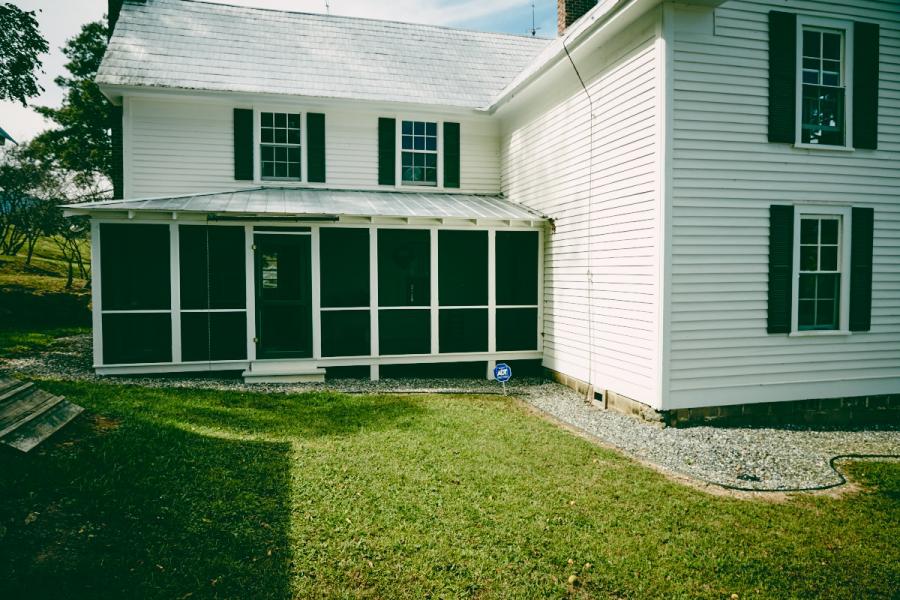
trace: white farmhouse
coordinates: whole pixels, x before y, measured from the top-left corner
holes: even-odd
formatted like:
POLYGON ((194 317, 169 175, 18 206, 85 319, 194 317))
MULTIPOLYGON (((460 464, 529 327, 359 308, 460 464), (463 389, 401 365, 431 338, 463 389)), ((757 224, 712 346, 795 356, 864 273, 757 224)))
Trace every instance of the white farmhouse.
POLYGON ((241 369, 247 381, 320 379, 325 374, 360 369, 373 378, 431 364, 468 365, 484 374, 498 361, 538 365, 613 406, 661 414, 670 422, 722 416, 833 411, 896 419, 900 400, 900 4, 893 0, 641 0, 559 0, 560 36, 551 40, 373 20, 246 8, 188 0, 122 0, 109 3, 115 29, 97 78, 104 92, 120 110, 113 129, 121 169, 114 200, 70 207, 70 213, 91 215, 93 225, 95 369, 103 374, 241 369))

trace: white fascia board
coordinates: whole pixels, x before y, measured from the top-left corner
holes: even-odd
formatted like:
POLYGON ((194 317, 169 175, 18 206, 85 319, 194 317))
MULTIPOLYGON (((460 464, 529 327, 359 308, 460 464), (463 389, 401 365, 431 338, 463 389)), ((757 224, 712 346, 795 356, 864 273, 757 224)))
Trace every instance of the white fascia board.
POLYGON ((373 111, 414 112, 439 115, 470 116, 483 116, 487 114, 487 110, 482 108, 426 103, 379 101, 375 100, 262 93, 139 86, 128 86, 104 84, 99 87, 106 97, 118 104, 124 96, 149 99, 198 101, 233 106, 244 106, 249 107, 255 104, 265 104, 275 106, 294 106, 301 103, 306 110, 315 111, 329 109, 358 109, 362 106, 373 111))

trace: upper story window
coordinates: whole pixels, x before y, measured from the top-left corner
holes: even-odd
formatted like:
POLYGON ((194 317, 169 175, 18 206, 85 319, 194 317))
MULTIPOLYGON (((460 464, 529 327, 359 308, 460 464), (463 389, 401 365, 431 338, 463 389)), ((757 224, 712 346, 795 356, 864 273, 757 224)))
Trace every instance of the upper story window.
POLYGON ((803 25, 802 30, 801 102, 800 111, 800 142, 804 144, 817 144, 833 146, 845 146, 847 131, 846 72, 845 31, 837 29, 828 29, 803 25))
POLYGON ((841 238, 842 220, 840 215, 800 215, 799 265, 797 293, 797 330, 840 330, 842 258, 841 238))
POLYGON ((402 121, 401 150, 401 161, 402 183, 406 185, 418 185, 437 186, 437 161, 438 157, 437 122, 409 121, 402 121))
POLYGON ((260 153, 261 167, 260 174, 263 179, 278 179, 299 180, 301 176, 301 114, 292 113, 261 112, 260 117, 260 153))

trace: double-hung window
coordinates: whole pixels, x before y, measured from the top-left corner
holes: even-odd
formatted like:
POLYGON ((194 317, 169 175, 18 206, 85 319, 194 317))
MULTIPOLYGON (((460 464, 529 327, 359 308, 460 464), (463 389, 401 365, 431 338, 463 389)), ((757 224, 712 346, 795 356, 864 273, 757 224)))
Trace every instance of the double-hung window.
POLYGON ((261 112, 260 117, 260 174, 263 179, 288 180, 301 180, 301 114, 295 113, 261 112))
POLYGON ((410 185, 437 186, 438 147, 437 122, 411 121, 402 121, 401 150, 402 184, 410 185))
POLYGON ((798 285, 798 330, 830 330, 839 329, 840 321, 841 259, 841 245, 840 241, 841 217, 836 215, 805 215, 800 218, 799 274, 798 285))
POLYGON ((801 110, 800 142, 806 144, 817 144, 833 146, 845 146, 847 137, 847 101, 845 35, 844 30, 804 26, 802 32, 801 110))

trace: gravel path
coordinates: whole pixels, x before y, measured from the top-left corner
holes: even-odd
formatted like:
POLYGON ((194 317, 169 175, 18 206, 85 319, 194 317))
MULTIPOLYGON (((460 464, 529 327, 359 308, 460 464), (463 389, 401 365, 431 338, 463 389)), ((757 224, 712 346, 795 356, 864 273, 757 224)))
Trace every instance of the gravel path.
MULTIPOLYGON (((510 395, 517 396, 545 413, 635 457, 655 464, 665 470, 709 482, 743 489, 776 491, 824 487, 842 483, 829 464, 831 457, 842 454, 882 454, 900 455, 900 428, 840 431, 802 428, 722 428, 718 427, 662 428, 626 415, 600 409, 584 402, 583 398, 569 388, 542 380, 521 378, 508 386, 510 395)), ((204 388, 292 393, 305 391, 332 390, 349 393, 389 393, 426 391, 433 393, 499 393, 498 383, 479 379, 414 379, 371 381, 354 379, 331 381, 325 384, 295 384, 245 385, 239 380, 220 377, 174 376, 100 378, 91 371, 91 341, 88 335, 62 338, 48 351, 36 356, 2 361, 0 367, 20 375, 75 380, 101 380, 155 387, 204 388)))

